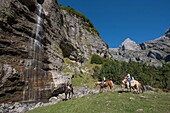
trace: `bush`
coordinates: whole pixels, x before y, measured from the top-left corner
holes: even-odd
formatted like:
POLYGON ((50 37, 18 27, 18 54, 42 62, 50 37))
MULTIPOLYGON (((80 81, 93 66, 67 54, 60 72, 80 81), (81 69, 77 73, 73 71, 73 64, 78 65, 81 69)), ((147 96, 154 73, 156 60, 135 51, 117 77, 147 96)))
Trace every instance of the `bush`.
POLYGON ((150 85, 156 88, 170 89, 170 64, 164 64, 162 68, 157 68, 149 66, 143 63, 129 62, 130 63, 125 62, 121 62, 117 61, 104 59, 96 55, 93 55, 91 61, 91 63, 102 64, 100 71, 98 67, 94 68, 94 72, 96 72, 94 76, 97 77, 98 77, 99 80, 103 80, 102 79, 104 75, 106 78, 106 79, 110 79, 114 81, 113 82, 117 84, 121 84, 121 82, 124 78, 127 72, 131 74, 134 78, 140 82, 145 85, 150 85))
POLYGON ((99 56, 94 54, 93 56, 92 54, 91 60, 91 64, 102 64, 103 63, 105 59, 99 56))
POLYGON ((100 67, 99 66, 95 66, 93 69, 94 72, 92 76, 94 78, 98 78, 99 80, 100 76, 100 67))

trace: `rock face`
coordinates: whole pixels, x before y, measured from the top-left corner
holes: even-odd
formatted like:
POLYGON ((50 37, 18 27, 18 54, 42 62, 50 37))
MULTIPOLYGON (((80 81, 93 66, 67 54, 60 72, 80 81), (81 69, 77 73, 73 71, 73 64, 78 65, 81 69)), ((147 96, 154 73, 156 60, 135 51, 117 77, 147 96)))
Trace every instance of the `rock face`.
POLYGON ((166 33, 162 36, 154 40, 146 42, 139 44, 137 44, 133 41, 129 39, 129 38, 124 41, 119 47, 120 48, 110 48, 109 50, 112 55, 112 59, 114 59, 119 61, 123 61, 130 62, 128 61, 143 62, 149 64, 149 65, 159 67, 157 66, 162 66, 162 63, 170 61, 170 29, 168 29, 166 33))
POLYGON ((65 83, 71 80, 72 75, 67 75, 63 72, 64 66, 64 58, 67 58, 71 60, 76 62, 83 63, 89 59, 92 54, 97 54, 103 57, 109 57, 108 51, 108 47, 104 41, 93 31, 89 31, 83 26, 88 26, 81 18, 67 12, 61 9, 58 4, 55 0, 47 1, 49 0, 38 0, 39 4, 34 0, 2 0, 0 6, 0 71, 0 102, 23 101, 35 101, 49 98, 55 89, 60 89, 61 84, 65 83))
POLYGON ((128 38, 120 45, 119 49, 123 51, 130 50, 140 50, 140 46, 136 44, 137 43, 133 41, 129 38, 128 38))

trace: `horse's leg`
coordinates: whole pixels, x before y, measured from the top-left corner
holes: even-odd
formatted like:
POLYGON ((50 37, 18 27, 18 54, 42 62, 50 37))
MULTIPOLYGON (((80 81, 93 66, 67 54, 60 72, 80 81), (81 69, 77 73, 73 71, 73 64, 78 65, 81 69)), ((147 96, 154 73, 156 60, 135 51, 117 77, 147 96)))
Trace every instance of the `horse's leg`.
POLYGON ((100 91, 98 92, 102 92, 102 88, 100 86, 100 91))
POLYGON ((132 92, 131 91, 131 87, 128 81, 127 83, 127 87, 128 91, 132 92))
POLYGON ((74 93, 73 91, 73 87, 71 91, 72 93, 72 98, 74 93))
POLYGON ((126 83, 127 87, 127 91, 129 91, 129 86, 128 82, 126 83))
POLYGON ((65 93, 65 100, 67 100, 67 93, 65 93))
POLYGON ((104 92, 104 87, 102 87, 102 92, 104 92))
POLYGON ((112 86, 110 84, 110 89, 112 92, 112 86))
POLYGON ((141 85, 141 89, 140 87, 142 94, 144 92, 144 88, 142 84, 141 85))
POLYGON ((69 100, 70 98, 70 91, 69 93, 69 100))
POLYGON ((121 84, 121 90, 124 91, 124 86, 125 85, 121 84))
POLYGON ((109 85, 111 92, 113 88, 113 86, 111 84, 109 85))
POLYGON ((136 87, 137 91, 136 89, 137 94, 139 94, 139 86, 137 84, 136 87))

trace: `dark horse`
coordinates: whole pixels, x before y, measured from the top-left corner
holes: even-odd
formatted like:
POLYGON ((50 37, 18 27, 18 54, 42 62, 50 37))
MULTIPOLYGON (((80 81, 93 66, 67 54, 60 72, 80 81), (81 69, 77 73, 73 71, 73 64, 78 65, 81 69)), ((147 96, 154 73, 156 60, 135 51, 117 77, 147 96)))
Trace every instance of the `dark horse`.
POLYGON ((104 82, 104 86, 101 81, 100 83, 99 81, 95 83, 96 87, 98 84, 100 87, 100 91, 104 92, 104 88, 108 86, 110 87, 110 90, 112 90, 114 85, 112 81, 111 80, 107 80, 104 82))
POLYGON ((73 90, 72 84, 68 82, 66 86, 65 93, 64 91, 65 95, 65 100, 67 100, 67 95, 69 95, 69 97, 68 97, 70 100, 70 95, 72 92, 72 97, 74 93, 73 90))
POLYGON ((67 100, 67 95, 69 95, 68 99, 69 98, 70 100, 70 96, 71 92, 73 97, 74 92, 73 91, 73 87, 71 83, 69 82, 61 84, 60 84, 57 88, 53 90, 52 94, 49 98, 53 96, 57 96, 56 97, 60 94, 66 93, 65 94, 65 99, 62 100, 67 100))

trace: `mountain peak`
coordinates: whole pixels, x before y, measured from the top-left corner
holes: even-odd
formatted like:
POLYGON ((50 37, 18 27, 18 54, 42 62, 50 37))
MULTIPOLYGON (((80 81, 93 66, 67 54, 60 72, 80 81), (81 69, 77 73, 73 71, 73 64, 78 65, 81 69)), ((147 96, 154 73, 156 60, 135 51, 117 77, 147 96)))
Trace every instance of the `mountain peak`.
POLYGON ((165 36, 166 36, 170 37, 170 28, 168 29, 167 30, 165 34, 165 36))
POLYGON ((134 50, 139 49, 139 45, 137 44, 135 44, 137 43, 129 38, 127 38, 123 41, 125 42, 121 42, 123 43, 119 46, 119 49, 124 50, 134 50))

